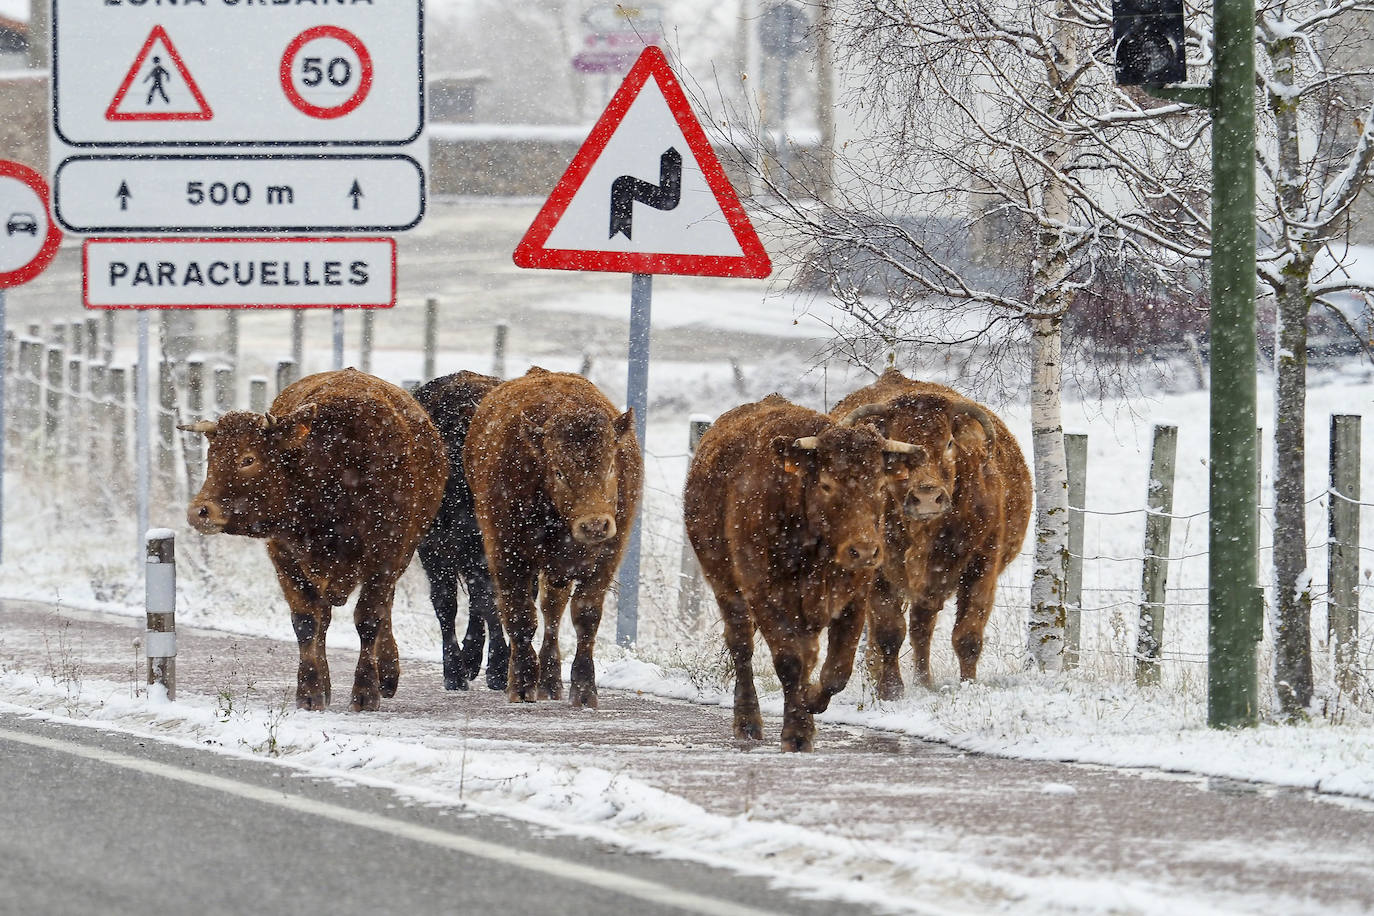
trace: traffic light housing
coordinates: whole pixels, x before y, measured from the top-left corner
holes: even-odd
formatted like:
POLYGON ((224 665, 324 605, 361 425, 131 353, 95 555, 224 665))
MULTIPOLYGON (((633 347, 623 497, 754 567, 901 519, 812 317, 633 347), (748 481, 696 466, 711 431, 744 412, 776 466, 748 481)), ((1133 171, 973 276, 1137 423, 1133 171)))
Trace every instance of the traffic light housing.
POLYGON ((1117 85, 1161 85, 1184 82, 1186 78, 1184 25, 1182 0, 1113 0, 1113 33, 1115 53, 1115 77, 1117 85))

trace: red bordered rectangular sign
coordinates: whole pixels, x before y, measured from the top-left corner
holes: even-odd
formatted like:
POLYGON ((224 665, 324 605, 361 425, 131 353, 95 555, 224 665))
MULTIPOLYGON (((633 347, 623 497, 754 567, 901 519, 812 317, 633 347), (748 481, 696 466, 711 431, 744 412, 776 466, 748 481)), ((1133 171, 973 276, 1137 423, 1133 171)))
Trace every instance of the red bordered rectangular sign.
POLYGON ((92 238, 83 244, 83 302, 89 309, 285 308, 388 308, 396 305, 396 243, 392 238, 208 237, 161 237, 153 238, 92 238))

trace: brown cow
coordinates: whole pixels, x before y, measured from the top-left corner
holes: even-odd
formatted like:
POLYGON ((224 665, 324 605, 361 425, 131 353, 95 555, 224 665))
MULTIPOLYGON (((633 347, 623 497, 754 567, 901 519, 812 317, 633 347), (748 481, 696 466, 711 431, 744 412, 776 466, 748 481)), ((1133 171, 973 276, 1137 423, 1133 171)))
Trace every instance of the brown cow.
POLYGON ((394 696, 399 676, 398 653, 390 622, 395 585, 440 506, 449 469, 444 445, 433 423, 412 397, 395 386, 350 368, 308 376, 281 391, 267 415, 236 411, 182 428, 205 433, 209 440, 207 479, 186 513, 191 526, 203 534, 225 533, 263 538, 289 606, 300 649, 296 701, 302 709, 323 709, 330 703, 330 679, 324 643, 333 607, 343 605, 355 588, 361 587, 353 618, 362 644, 350 701, 353 711, 378 709, 381 696, 394 696))
POLYGON ((870 600, 870 663, 880 699, 897 698, 904 691, 897 659, 904 633, 903 602, 910 603, 910 633, 916 680, 930 686, 930 644, 936 617, 950 596, 957 594, 957 610, 952 639, 962 679, 974 679, 982 649, 984 630, 994 603, 998 576, 1019 553, 1026 532, 1032 505, 1032 479, 1016 441, 1002 421, 984 407, 945 386, 908 379, 895 369, 888 369, 878 381, 847 396, 830 414, 841 421, 873 423, 885 434, 917 445, 921 459, 907 480, 892 489, 886 513, 887 557, 870 600))
POLYGON ((593 384, 580 376, 532 368, 525 376, 505 382, 484 397, 473 416, 463 451, 463 462, 496 591, 498 609, 510 646, 506 692, 511 703, 562 697, 558 628, 564 606, 572 599, 572 618, 577 638, 569 695, 572 705, 597 707, 593 650, 605 595, 620 562, 637 508, 642 477, 642 459, 630 410, 621 415, 593 384), (545 623, 543 643, 537 659, 531 646, 536 627, 536 590, 545 623))
POLYGON ((735 666, 734 733, 738 739, 762 739, 762 722, 752 670, 753 641, 756 627, 767 641, 784 694, 783 750, 809 751, 814 746, 814 714, 826 710, 832 696, 844 687, 851 673, 867 595, 882 557, 882 518, 887 480, 905 474, 910 446, 888 440, 867 425, 842 429, 825 416, 774 395, 727 412, 703 436, 686 480, 684 511, 687 533, 721 609, 727 647, 735 666), (818 685, 811 682, 822 628, 829 627, 828 646, 818 685))

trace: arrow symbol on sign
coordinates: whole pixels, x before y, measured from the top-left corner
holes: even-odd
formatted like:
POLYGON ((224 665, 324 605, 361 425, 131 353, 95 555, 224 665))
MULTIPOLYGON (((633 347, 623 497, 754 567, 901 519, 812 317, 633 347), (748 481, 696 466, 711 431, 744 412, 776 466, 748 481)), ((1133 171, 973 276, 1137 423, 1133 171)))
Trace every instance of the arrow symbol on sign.
POLYGON ((635 202, 643 203, 655 209, 666 211, 676 208, 680 201, 682 169, 682 156, 675 148, 671 147, 662 154, 660 161, 660 182, 656 185, 629 175, 618 176, 612 184, 610 206, 610 239, 622 231, 627 239, 631 239, 633 208, 635 202))
POLYGON ((119 198, 121 211, 126 211, 128 200, 132 195, 128 188, 126 181, 121 181, 120 185, 117 191, 117 197, 119 198))
POLYGON ((359 209, 359 202, 362 196, 364 196, 357 179, 355 179, 347 196, 353 197, 352 208, 355 211, 359 209))

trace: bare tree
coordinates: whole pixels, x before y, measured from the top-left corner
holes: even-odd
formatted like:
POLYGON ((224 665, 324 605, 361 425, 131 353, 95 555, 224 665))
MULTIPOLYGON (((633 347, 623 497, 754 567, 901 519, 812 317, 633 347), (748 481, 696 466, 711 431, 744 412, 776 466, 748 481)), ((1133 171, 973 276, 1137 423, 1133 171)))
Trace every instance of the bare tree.
POLYGON ((1273 681, 1278 707, 1288 717, 1300 716, 1313 699, 1310 625, 1313 583, 1308 572, 1305 491, 1305 401, 1308 340, 1307 319, 1314 309, 1324 309, 1339 323, 1348 324, 1348 317, 1337 305, 1336 296, 1354 293, 1367 299, 1372 290, 1343 271, 1352 205, 1369 180, 1374 154, 1374 71, 1355 62, 1368 62, 1374 43, 1369 24, 1370 5, 1339 0, 1279 0, 1264 6, 1258 13, 1259 70, 1264 99, 1259 136, 1261 225, 1269 249, 1260 253, 1259 277, 1272 291, 1275 307, 1275 538, 1274 553, 1275 601, 1271 620, 1275 641, 1273 681))
MULTIPOLYGON (((1206 254, 1208 244, 1206 119, 1186 106, 1160 103, 1113 84, 1110 5, 1099 0, 1055 0, 1051 3, 987 0, 834 0, 829 9, 838 67, 846 69, 849 110, 863 112, 858 137, 836 153, 834 190, 822 203, 797 194, 810 180, 802 162, 787 175, 755 156, 756 178, 770 193, 769 210, 849 314, 839 340, 859 358, 920 346, 966 347, 975 344, 998 355, 971 371, 1005 371, 1009 352, 1025 353, 1029 374, 1036 487, 1035 555, 1027 639, 1029 658, 1042 669, 1058 669, 1065 613, 1063 588, 1067 553, 1067 497, 1061 409, 1064 324, 1078 293, 1123 264, 1172 284, 1187 261, 1206 254)), ((750 143, 734 137, 747 160, 750 143)))

